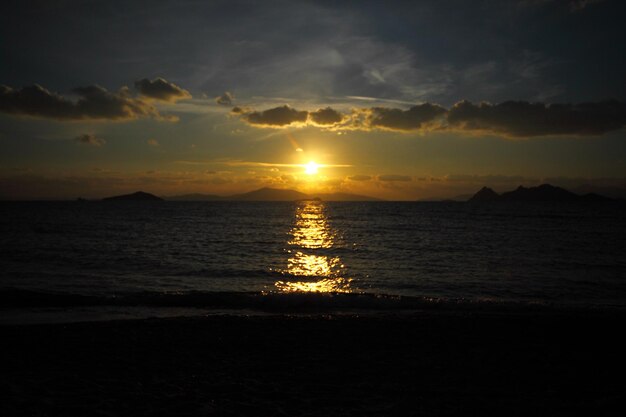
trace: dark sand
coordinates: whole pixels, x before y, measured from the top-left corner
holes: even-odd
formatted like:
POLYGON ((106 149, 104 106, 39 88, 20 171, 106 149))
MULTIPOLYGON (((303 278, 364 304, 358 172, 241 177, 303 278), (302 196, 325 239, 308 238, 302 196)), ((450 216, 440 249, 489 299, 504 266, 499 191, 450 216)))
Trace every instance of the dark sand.
POLYGON ((141 320, 57 325, 1 326, 0 416, 273 416, 418 416, 487 416, 626 415, 626 343, 623 339, 626 315, 613 313, 570 313, 514 314, 433 312, 409 317, 367 317, 345 316, 307 317, 221 317, 141 320))

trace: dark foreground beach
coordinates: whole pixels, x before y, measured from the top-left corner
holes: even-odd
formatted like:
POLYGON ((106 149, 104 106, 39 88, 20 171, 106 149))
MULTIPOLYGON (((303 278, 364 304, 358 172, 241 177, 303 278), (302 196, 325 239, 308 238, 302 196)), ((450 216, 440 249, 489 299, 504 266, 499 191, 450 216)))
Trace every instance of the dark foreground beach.
POLYGON ((516 416, 624 415, 626 394, 626 342, 623 338, 626 321, 625 314, 589 312, 571 313, 501 313, 479 312, 432 312, 402 316, 223 316, 0 327, 1 340, 0 416, 310 416, 482 416, 489 415, 516 416))

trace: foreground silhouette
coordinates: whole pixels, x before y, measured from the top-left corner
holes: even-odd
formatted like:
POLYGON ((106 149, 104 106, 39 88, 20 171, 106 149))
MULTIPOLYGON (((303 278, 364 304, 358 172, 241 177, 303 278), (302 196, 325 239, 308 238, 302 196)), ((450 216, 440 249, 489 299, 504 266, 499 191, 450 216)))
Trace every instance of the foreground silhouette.
POLYGON ((524 416, 619 415, 626 389, 624 356, 626 342, 619 331, 626 323, 624 316, 586 312, 567 314, 449 314, 441 312, 404 318, 388 316, 284 316, 214 317, 191 319, 161 319, 74 324, 1 327, 3 342, 0 346, 1 387, 0 415, 13 417, 26 416, 110 415, 121 416, 436 416, 524 416))

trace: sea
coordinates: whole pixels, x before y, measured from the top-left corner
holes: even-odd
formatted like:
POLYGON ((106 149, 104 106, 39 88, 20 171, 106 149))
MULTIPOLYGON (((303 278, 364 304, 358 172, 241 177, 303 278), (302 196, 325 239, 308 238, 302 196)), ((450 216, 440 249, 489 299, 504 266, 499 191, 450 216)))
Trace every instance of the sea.
POLYGON ((33 323, 217 314, 396 314, 434 310, 451 311, 494 310, 626 309, 626 205, 622 203, 486 203, 455 202, 327 202, 310 200, 293 202, 104 202, 0 202, 0 323, 33 323))

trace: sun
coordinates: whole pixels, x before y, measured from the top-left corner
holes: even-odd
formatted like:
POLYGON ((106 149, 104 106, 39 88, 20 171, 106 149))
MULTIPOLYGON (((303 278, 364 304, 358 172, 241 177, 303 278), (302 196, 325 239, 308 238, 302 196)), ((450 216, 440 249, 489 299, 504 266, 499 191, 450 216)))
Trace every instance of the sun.
POLYGON ((309 175, 313 175, 318 173, 318 169, 320 165, 319 165, 313 161, 311 161, 303 167, 305 167, 305 173, 309 175))

